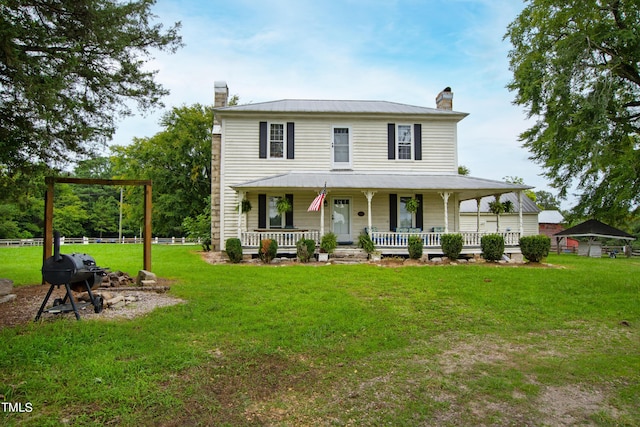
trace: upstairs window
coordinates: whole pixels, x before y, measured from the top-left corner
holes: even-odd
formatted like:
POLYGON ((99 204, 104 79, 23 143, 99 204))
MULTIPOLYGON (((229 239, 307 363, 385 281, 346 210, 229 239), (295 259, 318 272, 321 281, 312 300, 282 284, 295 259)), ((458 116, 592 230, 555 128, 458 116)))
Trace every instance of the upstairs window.
POLYGON ((286 159, 295 159, 295 143, 294 138, 295 130, 295 126, 293 122, 281 123, 269 123, 265 121, 259 123, 259 158, 267 158, 282 159, 286 157, 286 159))
POLYGON ((284 146, 284 136, 285 138, 284 124, 280 124, 272 123, 270 126, 269 151, 269 158, 283 158, 284 146))
POLYGON ((412 127, 409 125, 397 125, 397 141, 396 145, 397 149, 397 159, 412 160, 412 127))
POLYGON ((422 160, 422 124, 400 124, 388 123, 388 160, 422 160))

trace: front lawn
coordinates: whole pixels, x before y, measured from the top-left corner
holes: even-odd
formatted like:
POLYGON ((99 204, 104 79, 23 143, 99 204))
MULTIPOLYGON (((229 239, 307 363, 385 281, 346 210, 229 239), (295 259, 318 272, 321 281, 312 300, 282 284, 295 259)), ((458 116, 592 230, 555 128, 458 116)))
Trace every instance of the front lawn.
MULTIPOLYGON (((153 246, 153 270, 161 277, 175 279, 170 292, 188 303, 160 309, 134 320, 75 320, 72 314, 60 320, 0 330, 0 401, 30 405, 32 411, 0 412, 1 425, 231 425, 640 425, 640 263, 639 259, 588 259, 567 255, 549 257, 554 267, 500 267, 484 265, 385 267, 370 265, 290 266, 210 265, 202 261, 195 247, 153 246)), ((40 282, 41 248, 4 248, 0 250, 1 277, 11 277, 19 286, 40 282)), ((63 247, 63 252, 85 251, 93 255, 99 265, 136 273, 142 263, 142 247, 121 245, 93 245, 82 247, 63 247)))

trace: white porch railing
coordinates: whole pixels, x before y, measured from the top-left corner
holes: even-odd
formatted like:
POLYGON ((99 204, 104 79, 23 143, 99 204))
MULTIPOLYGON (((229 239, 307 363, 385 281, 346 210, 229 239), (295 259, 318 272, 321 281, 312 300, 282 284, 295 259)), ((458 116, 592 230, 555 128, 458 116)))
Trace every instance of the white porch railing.
MULTIPOLYGON (((371 236, 374 243, 378 248, 391 247, 407 247, 409 235, 417 235, 421 237, 425 247, 439 247, 441 244, 441 235, 446 233, 422 232, 383 232, 373 231, 371 236)), ((480 247, 482 236, 496 233, 476 232, 457 232, 463 236, 463 247, 480 247)), ((498 234, 502 235, 505 242, 505 246, 518 246, 520 237, 520 232, 503 232, 498 234)))
POLYGON ((295 247, 297 241, 303 238, 306 239, 312 239, 319 243, 320 238, 320 234, 319 230, 307 230, 303 231, 299 230, 291 230, 284 229, 280 230, 261 231, 243 232, 241 234, 242 247, 260 247, 261 240, 268 239, 276 240, 279 248, 286 247, 295 247))
MULTIPOLYGON (((241 240, 243 247, 252 248, 250 247, 259 248, 262 239, 272 239, 276 241, 279 248, 292 247, 296 247, 296 242, 302 238, 315 240, 316 242, 320 241, 320 230, 292 230, 283 229, 279 230, 241 232, 241 240)), ((372 231, 372 240, 377 248, 406 248, 408 244, 408 238, 412 235, 417 235, 421 237, 426 248, 433 248, 441 246, 441 236, 446 233, 434 232, 386 232, 372 231)), ((463 247, 480 247, 482 236, 495 233, 479 232, 457 232, 463 236, 463 247)), ((505 242, 505 246, 519 246, 520 232, 504 232, 502 233, 497 233, 503 236, 505 242)))

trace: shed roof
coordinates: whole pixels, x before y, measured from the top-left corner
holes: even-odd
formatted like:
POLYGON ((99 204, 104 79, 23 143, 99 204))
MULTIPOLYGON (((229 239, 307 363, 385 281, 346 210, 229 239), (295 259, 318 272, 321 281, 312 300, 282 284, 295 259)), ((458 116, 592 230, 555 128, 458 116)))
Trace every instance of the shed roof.
POLYGON ((635 237, 623 231, 610 226, 594 219, 590 219, 582 223, 570 228, 554 234, 554 236, 561 237, 597 237, 618 239, 627 240, 635 240, 635 237))
POLYGON ((320 190, 326 185, 328 191, 337 189, 375 190, 446 191, 455 192, 460 195, 461 200, 476 198, 491 194, 504 193, 533 188, 525 185, 513 184, 498 181, 453 174, 420 174, 385 172, 322 171, 314 172, 291 172, 237 184, 231 187, 237 190, 284 189, 301 189, 320 190))
POLYGON ((561 212, 557 210, 542 210, 539 214, 539 223, 552 224, 559 224, 563 222, 564 218, 561 212))

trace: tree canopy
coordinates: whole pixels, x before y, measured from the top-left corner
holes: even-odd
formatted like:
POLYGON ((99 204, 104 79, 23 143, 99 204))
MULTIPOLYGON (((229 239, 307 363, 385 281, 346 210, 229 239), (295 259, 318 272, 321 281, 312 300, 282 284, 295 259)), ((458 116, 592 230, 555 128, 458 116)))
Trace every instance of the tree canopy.
POLYGON ((577 187, 579 199, 574 211, 579 216, 600 218, 615 223, 622 221, 640 205, 640 30, 640 3, 635 0, 530 0, 522 12, 510 25, 505 36, 514 45, 509 55, 513 78, 508 88, 516 93, 515 103, 525 107, 529 117, 535 120, 534 125, 521 135, 524 146, 530 150, 532 159, 544 166, 546 176, 559 191, 559 196, 564 198, 573 186, 577 187))
POLYGON ((116 0, 1 0, 0 10, 0 175, 11 176, 17 170, 35 163, 51 164, 78 155, 88 155, 113 135, 117 118, 131 114, 131 107, 137 103, 138 111, 146 111, 159 104, 160 98, 168 92, 154 80, 156 72, 147 70, 144 65, 151 57, 152 50, 175 51, 182 44, 178 33, 179 23, 167 29, 152 22, 155 17, 150 11, 155 0, 135 0, 123 2, 116 0))
MULTIPOLYGON (((175 107, 164 114, 161 120, 162 131, 149 138, 135 138, 131 145, 113 147, 114 173, 117 178, 140 179, 153 179, 153 225, 154 233, 165 236, 180 236, 184 234, 183 222, 186 217, 194 217, 211 209, 207 198, 211 193, 211 147, 213 112, 211 107, 196 104, 191 106, 175 107)), ((138 189, 133 187, 128 189, 128 199, 133 199, 138 189)), ((143 205, 139 204, 140 214, 143 205)), ((129 216, 136 216, 132 211, 129 216)))

